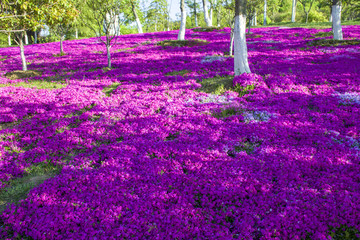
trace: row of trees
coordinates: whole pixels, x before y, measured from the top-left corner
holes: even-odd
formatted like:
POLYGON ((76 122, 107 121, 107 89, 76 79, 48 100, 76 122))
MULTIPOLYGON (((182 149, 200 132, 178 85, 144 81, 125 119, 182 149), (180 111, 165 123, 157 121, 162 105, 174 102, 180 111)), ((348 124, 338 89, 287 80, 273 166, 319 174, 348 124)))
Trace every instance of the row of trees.
MULTIPOLYGON (((111 68, 111 60, 110 49, 116 42, 122 26, 131 22, 135 22, 139 33, 143 33, 142 22, 150 22, 154 25, 155 29, 162 24, 163 28, 170 29, 169 9, 165 0, 152 0, 147 13, 148 18, 144 19, 144 15, 140 9, 140 3, 136 0, 26 0, 3 0, 0 5, 0 32, 7 34, 14 34, 16 43, 19 45, 23 71, 27 70, 24 48, 24 38, 28 30, 36 31, 45 25, 50 26, 54 33, 58 34, 60 41, 60 54, 64 54, 62 42, 70 28, 76 28, 76 33, 79 26, 84 25, 92 31, 106 47, 108 63, 108 67, 111 68), (164 15, 166 18, 160 17, 164 15)), ((187 24, 186 5, 192 8, 195 24, 198 24, 197 13, 202 12, 205 26, 209 27, 213 25, 213 12, 217 14, 217 24, 220 25, 223 20, 233 29, 230 42, 230 55, 232 51, 234 41, 235 59, 235 75, 250 71, 247 61, 246 39, 245 35, 246 19, 248 19, 248 25, 256 24, 258 13, 262 12, 263 24, 267 24, 269 5, 273 5, 274 1, 283 1, 284 7, 287 0, 207 0, 202 0, 202 11, 197 0, 180 0, 181 15, 179 28, 178 40, 185 40, 185 31, 187 24)), ((334 39, 342 41, 341 18, 341 10, 342 4, 341 0, 319 0, 331 5, 331 13, 333 24, 334 39)), ((307 20, 315 0, 298 0, 303 7, 307 20)), ((292 21, 295 19, 297 0, 291 0, 292 21)))

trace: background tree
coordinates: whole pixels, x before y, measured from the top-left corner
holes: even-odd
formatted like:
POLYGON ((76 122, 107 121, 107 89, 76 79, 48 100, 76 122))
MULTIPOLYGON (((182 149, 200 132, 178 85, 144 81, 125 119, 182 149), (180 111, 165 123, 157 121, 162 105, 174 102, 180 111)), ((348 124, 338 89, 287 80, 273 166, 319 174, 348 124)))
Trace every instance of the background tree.
POLYGON ((132 13, 133 15, 133 19, 135 20, 137 27, 138 33, 143 33, 142 25, 138 14, 139 10, 139 5, 138 1, 134 0, 129 0, 129 5, 130 3, 132 13))
POLYGON ((196 0, 186 0, 185 2, 188 7, 192 10, 192 15, 194 18, 194 26, 197 27, 198 27, 198 18, 197 13, 198 15, 197 9, 199 9, 199 3, 196 2, 196 0))
POLYGON ((292 9, 291 22, 295 23, 293 22, 295 22, 296 12, 296 8, 297 0, 292 0, 292 9))
POLYGON ((229 55, 232 56, 233 54, 234 36, 234 17, 235 1, 231 0, 225 0, 224 5, 224 9, 226 12, 225 16, 227 16, 226 19, 228 27, 231 29, 230 38, 229 55))
POLYGON ((65 36, 68 32, 72 25, 75 21, 79 14, 78 10, 76 8, 78 4, 79 3, 74 0, 69 0, 71 1, 64 1, 60 2, 55 6, 53 8, 54 13, 52 18, 47 21, 47 25, 48 25, 52 27, 52 32, 59 37, 60 41, 60 55, 64 55, 63 44, 64 39, 65 41, 65 36))
POLYGON ((310 12, 315 0, 299 0, 299 1, 303 7, 303 10, 306 18, 305 23, 308 23, 309 13, 310 12), (308 8, 308 10, 306 10, 306 5, 308 8))
POLYGON ((120 34, 120 27, 126 20, 126 16, 120 16, 125 14, 121 11, 128 7, 122 2, 118 0, 87 0, 86 2, 87 8, 91 11, 87 12, 83 12, 81 15, 83 22, 93 31, 100 42, 106 46, 107 58, 107 67, 111 69, 111 54, 110 50, 113 45, 116 44, 117 38, 120 34), (104 34, 104 38, 102 37, 104 34))
POLYGON ((212 26, 212 23, 209 17, 209 13, 208 9, 207 2, 206 0, 202 0, 203 5, 204 17, 205 22, 207 27, 212 26))
POLYGON ((235 76, 240 75, 244 73, 251 73, 248 62, 248 58, 246 40, 246 33, 245 35, 246 27, 246 8, 247 0, 235 0, 235 13, 234 36, 234 68, 235 76))
POLYGON ((34 30, 39 27, 44 23, 53 21, 59 16, 58 9, 58 5, 67 7, 71 5, 71 2, 66 0, 29 0, 25 1, 15 0, 2 0, 0 4, 0 33, 6 33, 4 34, 12 33, 14 36, 14 40, 20 49, 20 53, 22 65, 22 70, 25 71, 27 70, 27 66, 26 61, 24 50, 24 42, 25 34, 26 30, 34 30))
POLYGON ((264 26, 267 25, 267 0, 264 0, 264 15, 263 13, 264 17, 263 24, 264 26))
POLYGON ((261 6, 262 4, 262 0, 248 0, 246 9, 248 21, 248 33, 250 33, 250 29, 252 24, 251 25, 251 21, 255 18, 256 12, 261 6))
POLYGON ((186 15, 185 4, 185 0, 180 0, 180 6, 181 16, 181 20, 180 27, 178 35, 178 40, 185 40, 185 36, 186 20, 186 15))
POLYGON ((333 38, 336 40, 343 40, 343 37, 341 23, 341 0, 333 0, 332 5, 332 12, 333 34, 333 38))
POLYGON ((145 20, 146 18, 146 22, 147 31, 153 31, 157 32, 159 28, 160 29, 164 29, 166 27, 166 23, 168 18, 167 14, 168 10, 168 4, 166 0, 152 0, 147 10, 145 20))

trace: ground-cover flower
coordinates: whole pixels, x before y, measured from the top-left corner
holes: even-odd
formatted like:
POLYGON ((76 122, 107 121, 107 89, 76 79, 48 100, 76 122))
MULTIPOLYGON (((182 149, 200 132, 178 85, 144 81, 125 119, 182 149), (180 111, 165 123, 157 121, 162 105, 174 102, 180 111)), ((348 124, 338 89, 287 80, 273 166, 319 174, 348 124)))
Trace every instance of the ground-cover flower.
MULTIPOLYGON (((275 28, 253 29, 254 34, 249 35, 249 54, 249 61, 254 73, 234 78, 234 90, 220 95, 198 92, 203 79, 232 75, 233 58, 202 63, 208 56, 222 56, 228 49, 230 29, 226 28, 215 33, 187 31, 187 36, 208 41, 208 45, 189 47, 158 47, 156 42, 176 39, 176 31, 123 36, 113 50, 113 70, 104 71, 106 57, 100 44, 94 39, 67 41, 68 56, 54 57, 52 53, 57 46, 52 43, 27 46, 25 50, 31 63, 29 69, 43 71, 37 80, 66 82, 67 86, 60 89, 23 88, 12 84, 31 80, 7 80, 4 73, 15 70, 19 59, 12 48, 0 48, 0 56, 7 56, 0 66, 0 97, 0 188, 4 191, 14 178, 19 178, 25 174, 28 167, 44 163, 62 166, 61 173, 35 188, 17 205, 8 206, 1 214, 0 236, 11 238, 55 239, 120 238, 143 239, 239 238, 250 239, 303 239, 307 236, 313 239, 329 239, 331 229, 345 228, 359 231, 360 171, 359 147, 360 111, 357 96, 360 76, 357 68, 358 46, 310 47, 307 44, 319 30, 294 28, 275 28), (337 60, 340 55, 349 56, 337 60)), ((359 26, 344 27, 344 36, 359 37, 359 26)))

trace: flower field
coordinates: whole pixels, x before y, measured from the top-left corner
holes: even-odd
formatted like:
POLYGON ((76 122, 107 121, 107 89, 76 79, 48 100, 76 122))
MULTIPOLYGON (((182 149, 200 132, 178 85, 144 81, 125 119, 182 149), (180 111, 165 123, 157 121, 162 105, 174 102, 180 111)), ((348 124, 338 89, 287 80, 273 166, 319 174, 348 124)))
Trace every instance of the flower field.
MULTIPOLYGON (((171 46, 158 42, 177 39, 177 31, 121 36, 112 50, 112 69, 106 69, 106 48, 94 38, 64 42, 65 56, 54 56, 59 50, 58 42, 25 46, 29 70, 40 71, 41 75, 26 79, 7 79, 5 73, 20 69, 19 48, 0 48, 0 192, 12 191, 13 182, 24 177, 35 167, 56 168, 58 172, 30 190, 26 198, 6 205, 0 216, 0 239, 275 239, 355 239, 360 237, 360 45, 312 46, 312 42, 330 30, 273 27, 253 29, 247 37, 251 73, 233 78, 233 58, 224 54, 229 48, 230 28, 208 32, 186 31, 186 39, 202 39, 191 46, 171 46)), ((343 26, 344 39, 360 39, 360 26, 343 26)))

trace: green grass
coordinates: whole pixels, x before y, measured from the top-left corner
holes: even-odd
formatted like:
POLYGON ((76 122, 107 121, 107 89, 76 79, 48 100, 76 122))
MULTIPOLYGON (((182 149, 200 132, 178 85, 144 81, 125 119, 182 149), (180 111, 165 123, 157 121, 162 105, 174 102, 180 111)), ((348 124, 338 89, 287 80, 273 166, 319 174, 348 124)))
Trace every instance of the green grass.
POLYGON ((60 83, 56 82, 52 82, 41 80, 30 80, 27 82, 22 82, 7 84, 0 84, 0 87, 6 87, 11 86, 28 88, 47 89, 59 89, 63 88, 67 86, 67 84, 60 83))
MULTIPOLYGON (((308 23, 294 22, 296 23, 288 22, 281 22, 279 23, 272 23, 265 26, 261 25, 256 26, 252 26, 252 28, 271 27, 281 27, 300 28, 314 28, 318 29, 331 28, 332 24, 333 23, 327 22, 314 22, 308 23)), ((357 20, 353 21, 344 21, 340 24, 345 25, 360 25, 360 20, 357 20)))
POLYGON ((223 109, 219 112, 216 112, 212 113, 212 117, 213 116, 219 119, 224 118, 235 115, 241 115, 243 112, 243 110, 238 108, 230 107, 232 108, 227 108, 223 109))
POLYGON ((202 46, 207 44, 210 43, 205 40, 197 39, 192 39, 190 40, 166 40, 157 42, 157 45, 165 47, 165 46, 182 47, 188 46, 189 47, 198 46, 202 46))
POLYGON ((9 182, 9 186, 5 188, 0 190, 0 213, 5 210, 5 209, 8 204, 15 203, 15 204, 21 200, 26 198, 30 190, 42 183, 46 180, 60 173, 62 167, 58 165, 56 166, 51 163, 47 163, 43 162, 32 166, 28 168, 26 168, 24 174, 22 178, 17 178, 9 182))
POLYGON ((108 97, 111 96, 112 93, 117 89, 119 85, 120 85, 122 84, 117 82, 115 83, 114 83, 104 88, 103 91, 108 97))
POLYGON ((166 73, 165 76, 180 76, 178 75, 183 76, 191 71, 187 70, 182 70, 180 71, 175 71, 166 73))
POLYGON ((228 91, 233 89, 232 84, 233 86, 233 76, 227 76, 225 77, 216 77, 212 78, 202 79, 202 82, 200 82, 201 86, 201 88, 197 89, 197 91, 215 94, 220 95, 228 91))
POLYGON ((315 37, 326 37, 333 36, 333 33, 331 32, 319 32, 313 35, 315 37))
POLYGON ((216 27, 212 26, 210 27, 203 27, 193 28, 192 30, 195 32, 211 32, 215 30, 219 30, 223 28, 219 27, 216 27))
POLYGON ((310 46, 327 46, 327 47, 331 46, 335 46, 352 45, 358 45, 360 44, 360 40, 355 39, 351 40, 343 40, 325 39, 318 39, 311 41, 307 43, 310 46))

